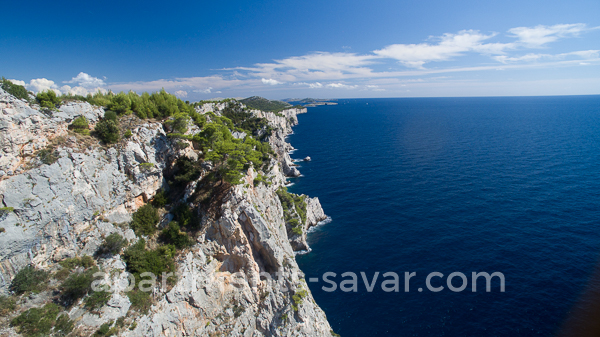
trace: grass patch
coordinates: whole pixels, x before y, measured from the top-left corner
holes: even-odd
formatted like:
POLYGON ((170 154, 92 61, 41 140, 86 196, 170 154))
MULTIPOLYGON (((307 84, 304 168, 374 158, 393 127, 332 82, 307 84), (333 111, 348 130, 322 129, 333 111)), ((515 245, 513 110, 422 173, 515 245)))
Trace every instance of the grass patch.
POLYGON ((0 317, 2 317, 6 316, 16 309, 16 300, 14 297, 10 296, 6 296, 0 295, 0 317))
POLYGON ((138 290, 134 291, 131 291, 127 293, 129 299, 131 304, 131 308, 135 309, 137 311, 142 314, 146 314, 149 310, 152 304, 152 299, 149 293, 138 290))

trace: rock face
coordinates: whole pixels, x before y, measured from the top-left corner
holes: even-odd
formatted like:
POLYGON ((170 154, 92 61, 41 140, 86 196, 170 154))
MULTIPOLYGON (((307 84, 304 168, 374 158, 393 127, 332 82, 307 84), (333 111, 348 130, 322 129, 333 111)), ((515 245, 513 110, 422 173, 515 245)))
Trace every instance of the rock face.
MULTIPOLYGON (((68 123, 83 114, 92 124, 105 114, 103 110, 85 103, 74 103, 61 107, 58 112, 46 113, 0 90, 0 167, 4 174, 0 179, 0 199, 5 207, 12 207, 13 211, 4 211, 0 217, 0 226, 6 230, 0 233, 0 291, 5 292, 16 272, 30 263, 39 268, 52 270, 57 262, 67 257, 92 255, 105 236, 116 232, 133 242, 138 238, 126 225, 131 219, 131 213, 144 204, 165 184, 163 175, 179 156, 199 157, 191 145, 182 150, 167 137, 160 123, 137 120, 131 127, 132 137, 110 147, 103 146, 89 136, 84 137, 68 132, 68 123), (57 161, 44 165, 35 154, 51 144, 55 147, 57 161)), ((136 326, 118 333, 127 336, 204 336, 215 335, 240 336, 330 336, 331 329, 325 315, 315 302, 295 261, 291 241, 283 217, 283 210, 276 191, 285 184, 286 177, 299 175, 288 154, 292 148, 284 139, 297 122, 296 114, 307 110, 290 109, 280 113, 284 117, 259 111, 252 112, 257 116, 267 118, 274 129, 270 142, 277 155, 267 172, 257 172, 250 167, 243 183, 226 190, 215 213, 202 215, 203 226, 195 245, 176 256, 177 281, 172 288, 156 287, 153 291, 154 304, 148 313, 134 318, 136 326), (253 184, 259 173, 268 178, 271 184, 253 184)), ((128 282, 125 265, 119 256, 98 259, 98 263, 106 274, 102 282, 111 289, 112 295, 107 304, 95 312, 88 312, 81 303, 76 303, 68 312, 78 331, 91 334, 101 324, 132 315, 126 289, 128 282)), ((318 199, 306 197, 307 213, 302 239, 305 243, 307 228, 326 218, 318 199)), ((203 112, 223 109, 223 102, 198 109, 203 112)), ((197 181, 187 185, 184 200, 196 190, 197 181)), ((167 214, 160 223, 166 223, 173 217, 167 214)), ((13 328, 3 328, 10 333, 14 334, 13 328)))

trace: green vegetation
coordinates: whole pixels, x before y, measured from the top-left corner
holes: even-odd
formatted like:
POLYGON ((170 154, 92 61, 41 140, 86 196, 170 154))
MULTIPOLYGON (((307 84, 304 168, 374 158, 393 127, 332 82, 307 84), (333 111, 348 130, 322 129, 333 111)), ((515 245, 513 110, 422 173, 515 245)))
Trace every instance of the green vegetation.
POLYGON ((127 293, 127 295, 131 303, 131 307, 138 311, 138 312, 142 314, 146 314, 150 308, 152 303, 152 300, 149 293, 138 290, 134 290, 136 291, 131 291, 127 293))
POLYGON ((98 337, 111 336, 116 335, 118 331, 118 329, 116 326, 111 328, 112 324, 113 325, 114 321, 113 321, 102 324, 100 327, 92 336, 94 337, 98 337))
POLYGON ((257 96, 254 96, 247 98, 240 101, 250 108, 259 110, 263 111, 276 112, 291 108, 291 104, 281 101, 273 100, 269 100, 265 98, 257 96))
POLYGON ((152 205, 158 208, 161 208, 170 203, 170 201, 166 193, 163 189, 162 189, 157 192, 152 201, 152 205))
POLYGON ((12 207, 1 207, 0 210, 0 216, 2 216, 9 213, 14 212, 14 208, 12 207))
POLYGON ((171 127, 174 133, 175 132, 180 134, 184 134, 187 132, 190 120, 191 119, 189 115, 185 113, 180 112, 175 114, 172 119, 168 120, 164 123, 171 127))
POLYGON ((150 204, 146 204, 138 209, 132 216, 133 219, 130 225, 137 235, 152 235, 156 230, 156 226, 160 220, 157 209, 150 204))
POLYGON ((281 202, 282 206, 284 210, 284 215, 285 221, 291 228, 293 233, 297 235, 302 235, 302 228, 306 221, 306 208, 307 206, 304 197, 295 194, 289 193, 285 187, 282 187, 277 190, 277 194, 281 202), (294 217, 294 211, 301 218, 298 219, 294 217))
POLYGON ((89 135, 90 130, 89 129, 89 124, 87 119, 83 116, 80 116, 74 120, 69 126, 70 127, 68 128, 77 133, 85 135, 89 135))
POLYGON ((3 90, 19 99, 21 99, 25 100, 29 102, 30 100, 29 93, 25 87, 17 84, 15 84, 3 77, 1 79, 0 86, 3 90))
POLYGON ((58 317, 54 326, 54 335, 59 336, 65 336, 69 334, 73 329, 74 327, 74 322, 65 314, 63 314, 58 317))
POLYGON ((141 171, 146 172, 151 170, 155 166, 154 163, 140 163, 139 166, 141 171))
POLYGON ((294 304, 292 304, 292 307, 294 311, 298 311, 299 307, 299 306, 307 295, 308 295, 307 291, 303 288, 298 289, 296 292, 292 297, 294 304))
MULTIPOLYGON (((41 308, 32 308, 22 313, 11 321, 11 325, 17 328, 18 332, 27 337, 37 337, 48 336, 57 321, 57 317, 61 307, 53 303, 49 303, 41 308)), ((61 325, 65 324, 61 320, 61 325)))
POLYGON ((119 234, 115 232, 107 236, 99 247, 96 253, 98 255, 115 255, 120 253, 123 248, 127 245, 128 241, 119 234))
POLYGON ((131 138, 132 136, 132 132, 131 130, 127 130, 124 135, 125 138, 131 138))
POLYGON ((140 273, 149 272, 157 276, 161 276, 163 272, 167 273, 168 272, 174 271, 173 257, 176 251, 174 246, 170 245, 161 246, 153 250, 146 249, 145 245, 146 243, 144 239, 139 239, 138 242, 126 249, 123 255, 123 259, 127 264, 127 269, 136 277, 136 284, 140 279, 140 273))
POLYGON ((188 227, 193 229, 197 229, 199 225, 199 220, 192 210, 184 203, 180 203, 174 208, 172 212, 174 216, 176 221, 183 227, 188 227))
POLYGON ((99 309, 106 304, 110 300, 111 296, 112 296, 110 292, 106 291, 95 291, 89 296, 85 299, 85 307, 92 311, 99 309))
POLYGON ((103 119, 97 123, 94 130, 98 136, 101 140, 108 144, 115 143, 119 141, 119 132, 118 123, 112 120, 108 119, 103 119))
POLYGON ((242 131, 255 136, 260 136, 260 132, 264 135, 270 135, 272 130, 269 126, 267 119, 255 117, 249 112, 242 108, 241 105, 233 103, 228 103, 222 111, 222 115, 227 119, 226 122, 232 131, 235 129, 242 131))
POLYGON ((334 337, 341 337, 340 335, 336 333, 332 330, 330 330, 331 336, 334 337))
POLYGON ((171 221, 166 228, 162 231, 161 235, 161 239, 165 242, 174 246, 178 249, 186 248, 193 245, 194 241, 185 233, 181 232, 179 224, 175 221, 171 221))
POLYGON ((181 185, 185 185, 189 182, 193 181, 199 178, 201 174, 201 170, 199 164, 199 162, 195 162, 185 156, 178 158, 175 164, 176 172, 174 178, 177 183, 181 185))
POLYGON ((46 283, 49 277, 49 273, 45 271, 37 269, 30 264, 19 271, 14 277, 8 289, 18 294, 22 294, 27 292, 31 292, 38 293, 46 288, 46 283))
POLYGON ((213 122, 206 124, 204 128, 198 135, 194 136, 194 140, 197 141, 205 155, 205 159, 213 162, 217 174, 219 178, 232 184, 238 184, 243 176, 242 171, 245 170, 252 164, 256 167, 261 167, 263 163, 268 161, 272 152, 271 148, 268 144, 256 140, 248 136, 243 140, 233 138, 230 129, 233 123, 228 118, 222 117, 221 118, 215 117, 213 122))
POLYGON ((253 181, 255 186, 256 186, 261 183, 265 185, 270 186, 271 185, 271 181, 269 181, 267 177, 261 174, 258 174, 254 181, 253 181))
POLYGON ((83 297, 91 291, 91 285, 94 279, 93 276, 94 273, 98 272, 98 268, 94 267, 89 269, 82 272, 77 272, 72 274, 62 283, 61 288, 61 299, 65 306, 69 306, 76 301, 83 297))
POLYGON ((67 258, 59 262, 59 263, 63 268, 71 270, 72 269, 79 267, 87 268, 92 267, 95 263, 92 257, 90 256, 85 256, 81 257, 67 258))
POLYGON ((8 296, 0 295, 0 317, 3 317, 9 314, 16 309, 16 301, 14 297, 10 296, 8 296))
POLYGON ((0 233, 4 233, 5 232, 5 228, 4 227, 0 227, 0 233))
POLYGON ((41 108, 47 108, 53 110, 61 103, 61 98, 57 97, 56 93, 52 90, 48 90, 46 91, 40 92, 36 95, 36 99, 39 104, 41 108))
POLYGON ((59 159, 58 152, 51 148, 46 148, 48 149, 43 149, 37 152, 38 157, 42 163, 47 165, 51 165, 57 161, 59 159))
POLYGON ((116 122, 114 123, 118 123, 118 117, 116 112, 109 110, 105 112, 104 117, 105 120, 110 120, 116 122))

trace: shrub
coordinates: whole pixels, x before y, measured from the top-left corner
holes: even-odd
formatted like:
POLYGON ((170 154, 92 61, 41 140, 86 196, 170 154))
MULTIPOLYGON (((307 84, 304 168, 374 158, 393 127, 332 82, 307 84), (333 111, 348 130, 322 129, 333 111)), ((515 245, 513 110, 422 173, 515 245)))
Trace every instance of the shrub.
POLYGON ((267 186, 270 186, 271 184, 271 183, 266 176, 262 175, 263 174, 258 174, 254 181, 253 181, 255 186, 256 186, 261 183, 267 186))
POLYGON ((88 268, 94 265, 95 263, 92 257, 90 256, 84 256, 82 257, 67 258, 59 262, 59 263, 63 268, 70 269, 68 270, 73 269, 77 267, 81 267, 88 268))
POLYGON ((38 157, 42 163, 47 165, 51 165, 56 162, 59 158, 58 153, 54 150, 50 148, 48 149, 43 149, 38 152, 38 157))
POLYGON ((175 175, 175 181, 181 184, 186 184, 191 181, 197 180, 200 176, 201 172, 196 162, 193 161, 187 157, 184 156, 177 159, 176 163, 176 167, 177 171, 175 175))
POLYGON ((130 226, 134 230, 137 235, 152 235, 156 230, 156 226, 160 220, 157 209, 150 204, 146 204, 138 209, 132 216, 133 219, 130 226))
POLYGON ((126 94, 122 92, 118 94, 114 96, 113 96, 111 101, 108 105, 107 108, 112 111, 116 112, 118 114, 127 114, 131 113, 131 112, 130 108, 132 103, 130 97, 126 94))
POLYGON ((1 295, 0 296, 0 317, 6 316, 16 309, 16 302, 15 298, 7 296, 1 295))
POLYGON ((95 291, 89 296, 85 299, 85 306, 92 311, 93 311, 100 308, 106 304, 110 299, 112 295, 110 292, 106 291, 95 291))
POLYGON ((127 295, 131 303, 131 307, 138 311, 138 312, 142 314, 146 314, 150 308, 152 303, 152 300, 149 293, 138 290, 134 291, 127 292, 127 295))
POLYGON ((104 118, 106 120, 111 120, 115 122, 118 122, 117 112, 113 111, 108 110, 110 111, 105 111, 104 118))
POLYGON ((97 251, 97 255, 115 255, 120 253, 122 249, 127 245, 127 240, 119 234, 115 232, 107 236, 99 247, 97 251))
POLYGON ((306 290, 302 288, 296 291, 296 292, 292 297, 294 303, 292 306, 292 307, 294 311, 298 311, 299 306, 307 295, 308 294, 306 290))
POLYGON ((181 233, 179 224, 175 221, 171 221, 166 228, 162 230, 161 236, 162 240, 170 244, 174 245, 178 249, 180 249, 191 246, 195 243, 186 233, 181 233))
POLYGON ((0 233, 4 233, 5 232, 5 228, 1 227, 0 228, 0 233))
POLYGON ((191 209, 184 203, 179 203, 173 211, 174 216, 176 220, 181 226, 186 227, 197 228, 199 225, 199 221, 197 217, 191 209))
POLYGON ((58 317, 58 318, 54 327, 54 335, 61 336, 65 336, 67 335, 73 330, 74 326, 74 322, 70 319, 68 315, 64 314, 63 314, 58 317))
POLYGON ((60 307, 53 303, 49 303, 41 308, 32 308, 27 310, 11 321, 11 325, 18 328, 18 332, 28 337, 48 336, 56 321, 57 316, 60 311, 60 307))
POLYGON ((18 294, 21 294, 27 292, 34 292, 36 293, 43 290, 49 277, 49 273, 45 271, 37 269, 30 264, 22 269, 17 273, 13 279, 9 288, 12 291, 18 294))
POLYGON ((25 87, 11 82, 12 81, 5 79, 7 78, 2 77, 0 84, 0 86, 3 90, 19 99, 22 99, 30 102, 29 93, 25 87))
POLYGON ((14 208, 12 207, 1 207, 0 210, 0 216, 13 212, 14 212, 14 208))
POLYGON ((53 90, 49 90, 41 92, 40 92, 36 95, 36 99, 42 108, 55 109, 56 109, 57 105, 59 105, 61 101, 60 99, 53 90))
POLYGON ((140 163, 140 165, 139 166, 141 171, 146 172, 151 170, 155 166, 154 163, 140 163))
POLYGON ((91 285, 94 279, 92 275, 99 270, 96 268, 92 268, 85 271, 72 274, 63 282, 61 286, 62 290, 61 292, 62 298, 63 303, 68 306, 86 295, 91 289, 91 285))
POLYGON ((98 136, 101 140, 108 144, 117 142, 119 139, 119 129, 117 124, 115 121, 108 119, 103 119, 97 123, 94 130, 98 136))
POLYGON ((93 335, 95 337, 111 336, 117 334, 119 328, 115 327, 110 328, 113 323, 113 321, 102 324, 100 327, 93 335))
POLYGON ((187 132, 190 119, 190 116, 185 113, 177 113, 172 119, 165 122, 166 124, 171 126, 172 130, 177 133, 184 134, 187 132))
POLYGON ((173 270, 174 266, 172 258, 176 251, 174 246, 170 245, 162 246, 154 250, 147 250, 145 247, 145 240, 141 238, 138 242, 131 246, 124 252, 123 257, 124 260, 127 264, 127 268, 135 277, 138 282, 140 279, 140 274, 147 272, 153 273, 157 277, 162 275, 163 272, 168 272, 173 270))
POLYGON ((70 129, 77 133, 85 135, 89 135, 89 124, 87 119, 83 116, 80 116, 74 120, 69 127, 69 129, 70 129))
POLYGON ((132 136, 132 132, 131 130, 127 130, 124 135, 124 137, 129 138, 133 137, 132 136))
POLYGON ((164 207, 166 205, 170 202, 166 192, 162 189, 157 192, 152 201, 153 206, 154 206, 158 208, 164 207))

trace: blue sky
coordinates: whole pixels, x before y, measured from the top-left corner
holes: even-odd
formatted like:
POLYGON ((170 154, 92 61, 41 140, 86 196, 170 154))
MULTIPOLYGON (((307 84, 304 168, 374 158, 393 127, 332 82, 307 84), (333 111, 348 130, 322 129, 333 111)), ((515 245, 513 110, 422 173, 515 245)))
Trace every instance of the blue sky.
POLYGON ((488 96, 600 94, 600 1, 529 0, 513 1, 378 1, 171 1, 87 2, 26 1, 3 3, 3 27, 0 36, 0 75, 26 85, 32 91, 49 89, 82 94, 95 90, 154 91, 163 88, 187 100, 258 95, 274 99, 294 97, 340 98, 353 97, 488 96))

